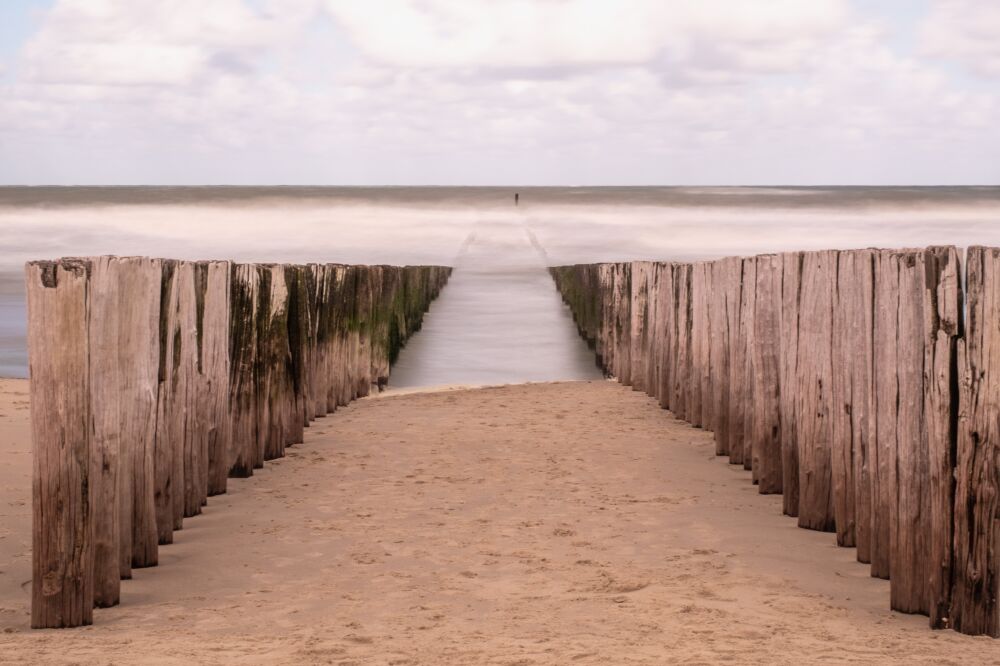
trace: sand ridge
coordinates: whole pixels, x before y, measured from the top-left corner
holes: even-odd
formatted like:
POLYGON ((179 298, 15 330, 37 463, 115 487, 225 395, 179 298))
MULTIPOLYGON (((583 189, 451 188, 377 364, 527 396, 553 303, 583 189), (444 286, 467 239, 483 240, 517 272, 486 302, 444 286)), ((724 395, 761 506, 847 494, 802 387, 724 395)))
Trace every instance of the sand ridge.
POLYGON ((186 520, 173 545, 161 547, 161 567, 139 570, 122 588, 122 606, 95 612, 95 626, 73 630, 28 630, 28 591, 20 585, 30 577, 30 455, 28 451, 26 382, 0 381, 0 572, 0 654, 4 663, 77 663, 588 664, 856 662, 983 663, 1000 658, 997 641, 928 630, 925 618, 889 612, 887 582, 870 579, 851 549, 837 549, 832 535, 801 530, 780 514, 781 498, 757 494, 746 473, 715 457, 711 435, 678 421, 647 397, 611 382, 598 381, 394 394, 358 401, 309 427, 305 441, 248 480, 231 480, 229 494, 211 499, 204 515, 186 520))

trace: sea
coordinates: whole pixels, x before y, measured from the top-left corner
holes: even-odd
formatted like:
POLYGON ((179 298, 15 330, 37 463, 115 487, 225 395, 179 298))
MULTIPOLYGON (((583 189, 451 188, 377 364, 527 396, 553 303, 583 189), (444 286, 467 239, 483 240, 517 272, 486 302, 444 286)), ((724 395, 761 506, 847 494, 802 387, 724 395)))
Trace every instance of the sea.
POLYGON ((1000 245, 1000 187, 137 187, 0 187, 0 377, 28 376, 23 264, 28 260, 105 254, 273 262, 327 262, 373 264, 436 264, 454 266, 452 278, 425 318, 423 329, 408 342, 391 373, 390 388, 489 384, 601 378, 592 353, 582 341, 545 268, 552 265, 641 259, 685 261, 798 249, 1000 245))

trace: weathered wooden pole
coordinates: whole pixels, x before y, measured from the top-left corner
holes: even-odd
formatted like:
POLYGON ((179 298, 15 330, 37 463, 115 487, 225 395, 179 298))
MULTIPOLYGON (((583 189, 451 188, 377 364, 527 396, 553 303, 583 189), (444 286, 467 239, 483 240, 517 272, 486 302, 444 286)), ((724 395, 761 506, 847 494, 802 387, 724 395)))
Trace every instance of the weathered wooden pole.
POLYGON ((736 270, 733 291, 733 300, 727 312, 727 319, 729 323, 731 344, 730 367, 730 410, 728 422, 729 434, 728 452, 730 464, 744 466, 746 450, 746 424, 748 368, 747 353, 747 316, 745 310, 749 300, 747 292, 753 289, 753 283, 747 280, 747 267, 748 259, 740 259, 736 270))
POLYGON ((890 591, 892 608, 905 612, 925 614, 928 610, 926 569, 921 541, 927 536, 925 522, 929 517, 929 499, 927 483, 929 471, 926 433, 923 428, 924 420, 924 344, 925 338, 923 310, 926 273, 922 251, 905 251, 898 254, 899 296, 897 314, 896 376, 897 380, 896 423, 896 493, 890 515, 890 591))
POLYGON ((796 427, 798 443, 799 493, 798 523, 800 527, 832 532, 835 527, 831 471, 832 407, 832 299, 837 256, 835 251, 808 252, 803 255, 798 320, 798 350, 795 389, 797 401, 796 408, 796 427))
POLYGON ((687 421, 691 400, 691 395, 689 389, 691 377, 691 264, 676 264, 674 278, 675 298, 675 322, 676 332, 674 370, 672 374, 673 392, 671 403, 671 409, 677 417, 687 421))
POLYGON ((660 350, 663 333, 662 327, 664 320, 663 314, 660 308, 663 301, 660 295, 661 264, 650 261, 648 265, 647 286, 648 319, 647 344, 647 350, 646 375, 643 381, 647 387, 647 393, 659 401, 661 397, 659 379, 661 358, 660 350))
POLYGON ((927 483, 929 514, 924 522, 925 536, 922 540, 928 588, 928 610, 931 628, 946 628, 949 623, 954 554, 953 548, 955 485, 954 479, 957 438, 959 396, 957 354, 957 341, 963 334, 962 317, 963 303, 960 260, 955 247, 927 248, 924 255, 926 287, 923 293, 925 329, 924 346, 924 429, 926 433, 928 462, 927 483))
POLYGON ((260 283, 256 266, 252 264, 232 264, 230 283, 230 370, 229 401, 231 413, 229 464, 229 477, 250 477, 253 472, 253 452, 257 439, 257 314, 260 283))
POLYGON ((759 484, 759 492, 763 494, 782 493, 782 470, 780 356, 781 258, 776 255, 762 255, 756 258, 752 359, 753 374, 752 465, 759 484))
POLYGON ((91 481, 92 427, 88 338, 89 276, 92 262, 84 260, 64 260, 57 262, 32 262, 26 268, 29 335, 30 394, 34 455, 32 565, 32 628, 73 627, 92 623, 94 600, 94 553, 92 525, 95 495, 91 481))
POLYGON ((730 279, 727 260, 710 262, 710 280, 711 344, 711 393, 713 420, 712 429, 714 433, 715 449, 716 455, 728 455, 729 381, 730 354, 729 347, 729 333, 727 323, 727 307, 726 302, 730 286, 730 279))
POLYGON ((685 419, 695 427, 705 427, 703 403, 703 392, 704 388, 703 373, 706 368, 704 349, 707 340, 704 317, 705 301, 705 290, 703 264, 695 262, 689 266, 688 316, 689 320, 688 335, 690 354, 688 361, 689 372, 687 385, 684 387, 688 394, 685 419))
POLYGON ((755 406, 756 402, 754 377, 757 371, 754 365, 754 356, 753 349, 756 343, 755 337, 756 279, 757 261, 754 256, 743 261, 743 282, 740 329, 743 337, 742 348, 744 370, 742 380, 742 422, 743 427, 742 438, 743 450, 742 461, 744 469, 752 471, 751 478, 754 483, 758 482, 757 473, 753 468, 753 446, 755 406))
POLYGON ((884 250, 875 253, 874 279, 875 283, 873 336, 874 384, 876 423, 875 445, 872 449, 872 535, 870 547, 871 570, 872 576, 889 579, 890 575, 892 536, 892 524, 896 510, 897 482, 897 468, 896 453, 898 410, 898 318, 900 293, 899 272, 900 255, 896 252, 884 250))
POLYGON ((286 282, 289 289, 288 312, 289 375, 291 383, 291 413, 287 445, 289 446, 303 442, 305 429, 312 419, 311 408, 312 399, 310 394, 309 375, 313 347, 312 328, 312 304, 310 298, 310 271, 308 266, 285 266, 286 282))
POLYGON ((230 309, 229 305, 231 265, 228 261, 198 262, 196 269, 198 316, 198 355, 199 381, 197 406, 198 430, 205 439, 204 447, 207 464, 207 476, 204 490, 206 497, 200 498, 203 503, 210 496, 226 492, 229 469, 229 453, 231 434, 231 414, 229 400, 230 363, 229 356, 230 332, 230 309))
POLYGON ((262 267, 261 280, 262 289, 258 317, 258 342, 257 353, 259 370, 258 429, 258 449, 261 453, 260 463, 283 456, 286 442, 285 437, 286 420, 289 416, 286 409, 287 368, 286 361, 289 357, 287 311, 288 292, 286 284, 284 266, 272 264, 262 267))
POLYGON ((833 442, 832 457, 834 508, 838 546, 857 546, 858 561, 868 562, 871 527, 871 494, 870 449, 874 442, 873 363, 873 304, 874 294, 872 250, 839 251, 833 317, 833 442))
POLYGON ((676 373, 677 345, 676 277, 675 265, 668 263, 661 266, 661 276, 659 282, 660 304, 658 308, 662 322, 659 385, 660 396, 659 403, 662 407, 674 410, 673 382, 676 373))
POLYGON ((194 268, 189 262, 164 260, 160 319, 161 345, 155 455, 155 497, 158 540, 160 545, 173 543, 173 531, 180 529, 190 504, 186 476, 196 470, 195 410, 197 361, 194 268))
POLYGON ((160 319, 162 280, 162 261, 141 257, 118 258, 119 297, 121 305, 119 310, 120 382, 118 386, 121 422, 120 435, 119 513, 120 523, 120 569, 122 578, 131 578, 131 567, 154 566, 158 561, 158 539, 155 498, 155 451, 161 342, 160 319))
POLYGON ((701 427, 707 430, 714 430, 716 418, 714 407, 713 393, 714 389, 714 367, 716 360, 713 356, 713 328, 714 324, 712 306, 713 287, 712 278, 712 266, 710 262, 698 262, 697 266, 699 274, 700 292, 697 302, 698 307, 701 335, 699 350, 700 367, 699 372, 701 413, 700 417, 701 427))
POLYGON ((1000 402, 1000 248, 969 247, 967 258, 967 321, 965 340, 958 343, 958 367, 960 386, 955 478, 953 582, 950 605, 950 626, 964 633, 1000 637, 1000 412, 997 407, 1000 402))
POLYGON ((647 262, 635 262, 632 266, 631 274, 630 313, 630 350, 632 389, 638 391, 647 391, 646 381, 648 376, 646 364, 648 360, 649 338, 651 326, 649 307, 649 281, 651 264, 647 262))
POLYGON ((119 315, 121 308, 117 259, 105 256, 92 259, 88 290, 88 320, 90 411, 92 416, 89 482, 92 486, 92 506, 94 604, 98 607, 108 607, 118 604, 120 596, 120 505, 118 497, 120 458, 120 430, 121 424, 119 379, 120 373, 119 315))
POLYGON ((782 267, 781 288, 779 384, 782 388, 780 397, 781 423, 783 514, 793 517, 798 517, 800 500, 799 477, 798 421, 797 416, 798 399, 797 386, 798 364, 799 316, 801 297, 801 277, 804 257, 802 252, 780 254, 782 267))

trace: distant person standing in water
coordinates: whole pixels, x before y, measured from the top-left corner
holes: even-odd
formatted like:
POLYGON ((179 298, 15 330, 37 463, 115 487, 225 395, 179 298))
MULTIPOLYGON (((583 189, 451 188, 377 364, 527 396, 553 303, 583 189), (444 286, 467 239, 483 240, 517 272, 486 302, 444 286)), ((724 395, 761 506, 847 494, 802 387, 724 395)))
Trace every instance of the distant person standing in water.
POLYGON ((515 192, 514 198, 515 202, 515 206, 519 205, 519 193, 515 192))

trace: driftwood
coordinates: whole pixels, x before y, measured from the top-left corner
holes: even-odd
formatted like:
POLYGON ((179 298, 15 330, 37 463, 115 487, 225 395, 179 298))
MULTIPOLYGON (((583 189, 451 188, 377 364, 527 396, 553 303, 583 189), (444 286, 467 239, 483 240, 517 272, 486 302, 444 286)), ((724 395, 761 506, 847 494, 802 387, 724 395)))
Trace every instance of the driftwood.
POLYGON ((629 264, 559 267, 551 270, 581 329, 609 374, 617 374, 625 318, 632 326, 631 371, 652 366, 655 380, 640 385, 684 421, 715 430, 716 452, 749 469, 761 492, 782 492, 785 514, 797 517, 801 527, 835 532, 839 546, 856 546, 858 561, 870 562, 871 575, 890 579, 890 606, 897 611, 928 614, 931 626, 996 636, 1000 630, 1000 446, 1000 388, 1000 249, 970 248, 968 264, 968 326, 964 325, 959 255, 953 247, 934 247, 921 250, 866 250, 799 252, 689 264, 632 264, 631 275, 641 281, 628 302, 617 296, 615 276, 629 275, 629 264))
POLYGON ((451 269, 436 267, 395 267, 289 266, 101 257, 30 263, 26 266, 29 319, 33 441, 35 446, 32 627, 73 627, 92 622, 92 608, 119 603, 120 579, 131 577, 131 568, 157 565, 158 545, 171 543, 184 518, 199 514, 210 496, 225 492, 227 476, 244 476, 302 439, 307 421, 386 383, 391 362, 447 279, 451 269))

